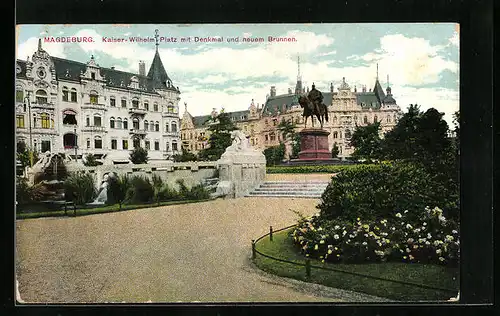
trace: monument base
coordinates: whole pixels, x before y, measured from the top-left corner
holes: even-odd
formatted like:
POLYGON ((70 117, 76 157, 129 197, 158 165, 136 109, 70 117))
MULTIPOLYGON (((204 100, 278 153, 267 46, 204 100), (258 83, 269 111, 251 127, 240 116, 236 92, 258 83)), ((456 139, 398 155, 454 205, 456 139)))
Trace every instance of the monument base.
POLYGON ((304 129, 299 132, 301 139, 301 150, 298 155, 298 161, 307 160, 309 161, 314 160, 329 160, 332 158, 331 153, 329 150, 328 141, 328 135, 330 134, 327 130, 310 128, 308 129, 304 129))

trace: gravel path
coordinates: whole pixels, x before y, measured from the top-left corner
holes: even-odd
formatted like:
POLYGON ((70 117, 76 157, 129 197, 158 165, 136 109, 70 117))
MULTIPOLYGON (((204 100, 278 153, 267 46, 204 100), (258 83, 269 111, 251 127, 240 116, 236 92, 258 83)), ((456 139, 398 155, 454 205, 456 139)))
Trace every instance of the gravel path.
POLYGON ((316 212, 317 200, 305 199, 242 198, 154 208, 78 217, 20 220, 16 222, 17 271, 20 295, 25 302, 61 303, 112 302, 194 302, 265 302, 364 301, 372 298, 353 293, 271 276, 255 268, 249 259, 251 250, 251 240, 266 233, 271 225, 277 229, 294 223, 297 217, 290 208, 309 216, 316 212))

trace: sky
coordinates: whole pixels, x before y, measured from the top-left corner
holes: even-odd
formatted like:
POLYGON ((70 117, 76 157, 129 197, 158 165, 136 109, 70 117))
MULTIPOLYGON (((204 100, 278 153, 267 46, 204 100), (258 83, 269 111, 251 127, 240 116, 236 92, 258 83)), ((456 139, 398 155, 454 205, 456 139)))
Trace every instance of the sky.
POLYGON ((208 115, 214 108, 235 111, 247 109, 253 98, 255 103, 264 104, 271 86, 275 86, 278 95, 287 93, 289 87, 294 89, 298 72, 298 56, 303 84, 310 87, 313 82, 318 90, 328 92, 332 82, 336 90, 344 78, 350 86, 373 88, 377 74, 377 63, 379 80, 385 89, 388 80, 398 105, 404 110, 411 104, 419 104, 423 110, 433 107, 444 113, 449 126, 453 126, 452 114, 459 109, 459 25, 451 23, 420 23, 392 24, 237 24, 129 25, 20 25, 17 29, 17 58, 25 60, 37 50, 38 38, 51 37, 92 37, 93 43, 42 43, 43 48, 52 56, 85 62, 93 55, 100 66, 138 73, 139 61, 144 61, 148 70, 154 56, 156 47, 155 42, 136 43, 129 41, 130 37, 154 37, 157 29, 160 39, 158 48, 164 66, 173 83, 181 92, 179 106, 181 116, 186 102, 190 115, 208 115), (194 42, 195 37, 220 37, 224 42, 194 42), (295 38, 295 42, 269 42, 267 36, 295 38), (111 43, 103 42, 104 37, 124 38, 128 41, 111 43), (244 38, 248 39, 263 37, 265 42, 243 42, 244 38), (228 42, 228 38, 238 38, 239 42, 228 42), (177 38, 177 42, 168 42, 166 38, 177 38), (181 42, 181 38, 189 38, 192 42, 181 42))

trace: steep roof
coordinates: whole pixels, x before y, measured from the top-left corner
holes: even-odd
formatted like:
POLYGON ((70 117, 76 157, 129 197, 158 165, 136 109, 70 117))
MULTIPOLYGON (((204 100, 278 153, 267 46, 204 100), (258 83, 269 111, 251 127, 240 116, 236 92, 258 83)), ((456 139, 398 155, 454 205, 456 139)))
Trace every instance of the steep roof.
POLYGON ((192 121, 195 127, 200 127, 204 126, 207 121, 211 119, 211 115, 204 115, 202 116, 194 116, 192 121))
POLYGON ((374 92, 377 98, 379 103, 382 103, 385 97, 385 94, 382 87, 381 86, 379 81, 377 77, 375 84, 374 89, 373 87, 373 92, 374 92))
POLYGON ((16 73, 16 78, 26 79, 26 61, 22 60, 17 60, 16 63, 16 67, 17 69, 17 64, 20 68, 20 72, 18 74, 16 69, 16 73))
POLYGON ((156 50, 155 55, 154 57, 147 76, 153 80, 154 87, 158 89, 163 89, 168 88, 167 83, 167 82, 171 84, 171 80, 166 72, 166 71, 161 60, 158 50, 156 50))

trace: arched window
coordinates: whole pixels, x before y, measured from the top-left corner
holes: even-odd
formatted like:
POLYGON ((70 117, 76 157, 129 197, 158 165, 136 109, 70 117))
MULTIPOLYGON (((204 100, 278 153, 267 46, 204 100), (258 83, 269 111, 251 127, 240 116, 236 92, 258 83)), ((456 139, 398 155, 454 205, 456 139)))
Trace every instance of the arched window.
POLYGON ((68 109, 63 111, 63 124, 66 125, 77 125, 76 114, 77 114, 74 110, 68 109))
POLYGON ((333 124, 336 125, 337 123, 337 118, 335 115, 333 118, 333 124))
POLYGON ((72 88, 70 93, 71 95, 71 102, 77 102, 77 92, 76 88, 72 88))
POLYGON ((86 126, 90 126, 90 117, 88 116, 86 116, 86 126))
POLYGON ((167 112, 170 113, 174 113, 174 106, 171 104, 170 103, 167 107, 167 112))
POLYGON ((363 120, 364 124, 368 124, 368 119, 366 115, 365 115, 363 120))
POLYGON ((16 118, 16 127, 19 128, 23 128, 25 127, 25 123, 24 121, 25 115, 17 115, 16 118))
POLYGON ((345 138, 349 139, 351 137, 351 133, 350 130, 347 130, 345 133, 345 138))
POLYGON ((117 117, 116 121, 116 125, 114 126, 118 129, 122 129, 123 128, 122 123, 122 119, 119 117, 117 117))
POLYGON ((378 120, 378 118, 376 114, 374 117, 374 122, 375 124, 378 120))
POLYGON ((155 130, 156 132, 160 131, 160 126, 158 121, 156 121, 155 124, 155 130))
POLYGON ((165 132, 168 133, 169 133, 169 123, 166 123, 165 126, 165 132))
POLYGON ((110 106, 112 107, 116 107, 116 101, 115 97, 110 97, 110 106))
POLYGON ((336 131, 334 132, 333 133, 333 137, 334 139, 338 138, 338 132, 336 131))
POLYGON ((172 122, 171 125, 171 132, 176 133, 177 131, 177 124, 174 122, 172 122))
POLYGON ((50 128, 50 118, 49 114, 45 113, 41 113, 43 114, 40 114, 41 126, 42 128, 46 129, 50 128))
POLYGON ((132 121, 133 127, 132 125, 133 129, 139 129, 139 120, 136 118, 135 117, 132 121))
POLYGON ((153 107, 153 111, 156 112, 158 112, 158 104, 156 103, 154 103, 153 107))
POLYGON ((69 102, 69 91, 68 87, 64 86, 62 89, 62 100, 67 102, 68 100, 69 102))
POLYGON ((123 127, 124 129, 128 129, 128 120, 129 119, 125 118, 123 120, 123 127))
POLYGON ((357 115, 353 115, 355 116, 353 118, 355 123, 357 123, 358 120, 357 115))
POLYGON ((73 148, 76 146, 77 142, 77 136, 73 133, 67 133, 63 135, 63 145, 65 149, 73 148))
POLYGON ((36 94, 36 100, 37 104, 46 104, 48 103, 48 99, 47 94, 44 90, 37 90, 35 96, 36 94))
POLYGON ((149 103, 146 99, 146 101, 144 101, 144 109, 147 111, 149 111, 149 103))
POLYGON ((145 120, 144 123, 144 130, 147 131, 148 131, 148 126, 149 124, 147 120, 145 120))
POLYGON ((91 91, 89 95, 90 99, 90 103, 93 104, 97 104, 98 102, 98 95, 96 91, 91 91))
POLYGON ((115 119, 116 118, 112 117, 110 119, 110 128, 115 128, 115 119))
POLYGON ((19 102, 23 102, 24 100, 24 90, 22 86, 17 86, 16 89, 16 101, 19 102))
POLYGON ((99 136, 95 136, 94 141, 94 148, 98 149, 102 149, 102 138, 99 136))
POLYGON ((149 125, 149 129, 152 133, 154 131, 155 127, 154 123, 152 121, 150 122, 151 124, 149 125))
POLYGON ((94 122, 94 126, 100 127, 101 125, 102 127, 102 120, 101 115, 96 113, 97 114, 94 114, 93 118, 94 122))

